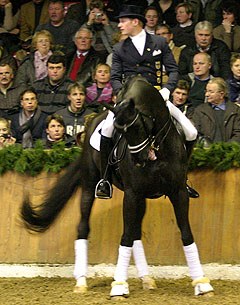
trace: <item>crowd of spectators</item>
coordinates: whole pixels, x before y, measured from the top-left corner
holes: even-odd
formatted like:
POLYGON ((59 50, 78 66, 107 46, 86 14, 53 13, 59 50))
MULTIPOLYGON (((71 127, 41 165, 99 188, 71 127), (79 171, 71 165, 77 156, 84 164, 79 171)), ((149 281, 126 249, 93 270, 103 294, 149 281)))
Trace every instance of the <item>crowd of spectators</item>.
MULTIPOLYGON (((136 1, 126 0, 119 1, 85 0, 72 1, 52 0, 28 0, 22 1, 0 0, 0 148, 20 142, 24 148, 34 147, 35 142, 41 138, 46 148, 51 148, 53 143, 64 139, 66 146, 77 145, 84 130, 84 123, 87 116, 104 110, 104 103, 114 103, 115 95, 128 74, 128 69, 123 66, 119 58, 126 55, 118 53, 117 43, 127 38, 118 26, 118 17, 123 4, 136 6, 136 1)), ((198 131, 200 138, 209 143, 220 141, 240 141, 240 14, 240 5, 237 0, 142 0, 137 3, 145 11, 144 30, 151 35, 158 35, 164 38, 174 58, 179 71, 177 85, 170 88, 171 93, 170 100, 178 108, 193 122, 198 131)), ((172 77, 170 64, 162 55, 162 62, 157 62, 158 83, 154 85, 160 88, 171 82, 172 77)), ((129 71, 136 70, 136 74, 144 74, 148 65, 148 59, 144 57, 143 63, 133 67, 129 67, 129 71)), ((126 54, 130 53, 134 55, 136 50, 126 49, 126 54)))

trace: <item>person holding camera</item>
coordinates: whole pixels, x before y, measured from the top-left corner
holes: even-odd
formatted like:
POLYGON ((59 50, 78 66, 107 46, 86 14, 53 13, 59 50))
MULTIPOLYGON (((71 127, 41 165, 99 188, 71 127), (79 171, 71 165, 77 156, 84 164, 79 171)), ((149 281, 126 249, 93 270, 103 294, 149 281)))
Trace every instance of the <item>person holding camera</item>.
POLYGON ((101 62, 105 62, 107 57, 112 51, 113 42, 112 41, 112 35, 117 31, 118 27, 116 22, 109 21, 109 19, 104 9, 104 5, 102 1, 96 0, 91 0, 89 7, 90 11, 89 12, 87 22, 82 26, 92 30, 93 36, 92 45, 97 52, 101 55, 101 62))
POLYGON ((10 131, 10 121, 4 118, 0 118, 0 149, 1 149, 10 145, 13 145, 16 141, 16 139, 15 138, 11 136, 10 131))

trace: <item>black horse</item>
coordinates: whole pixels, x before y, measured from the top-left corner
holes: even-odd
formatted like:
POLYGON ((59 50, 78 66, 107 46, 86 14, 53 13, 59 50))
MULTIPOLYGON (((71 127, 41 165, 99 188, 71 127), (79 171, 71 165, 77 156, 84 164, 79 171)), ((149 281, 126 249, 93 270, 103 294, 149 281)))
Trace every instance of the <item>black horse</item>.
MULTIPOLYGON (((178 132, 171 118, 165 103, 157 90, 140 77, 134 77, 125 83, 117 98, 117 106, 111 109, 115 115, 114 127, 121 136, 118 140, 111 159, 116 160, 115 165, 112 165, 112 182, 120 189, 124 191, 123 210, 124 229, 119 248, 119 255, 110 296, 125 296, 129 294, 127 279, 127 270, 130 262, 131 252, 135 253, 135 260, 140 276, 150 281, 154 289, 154 284, 147 275, 145 257, 141 242, 141 226, 146 207, 145 198, 156 198, 164 195, 168 196, 173 206, 178 226, 181 232, 183 247, 196 295, 210 293, 213 289, 208 279, 204 276, 199 259, 198 252, 190 227, 188 214, 189 210, 189 198, 186 188, 186 181, 188 165, 187 154, 183 139, 178 132)), ((86 290, 87 286, 86 278, 87 266, 87 239, 90 231, 89 220, 94 200, 95 187, 100 178, 99 161, 100 163, 99 152, 90 145, 90 138, 94 130, 104 118, 106 114, 104 113, 94 119, 87 131, 81 157, 74 163, 70 165, 39 207, 33 208, 28 200, 23 203, 21 214, 28 228, 40 232, 46 230, 54 220, 77 188, 81 186, 82 190, 81 205, 81 218, 78 228, 78 234, 75 243, 75 267, 74 274, 77 281, 76 290, 81 292, 86 290)))

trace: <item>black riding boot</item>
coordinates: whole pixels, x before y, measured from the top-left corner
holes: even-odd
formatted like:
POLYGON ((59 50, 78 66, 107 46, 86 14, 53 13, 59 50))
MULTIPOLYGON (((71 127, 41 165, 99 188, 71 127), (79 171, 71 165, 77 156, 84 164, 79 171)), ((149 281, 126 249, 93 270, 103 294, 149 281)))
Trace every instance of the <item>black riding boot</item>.
MULTIPOLYGON (((191 154, 196 141, 186 141, 185 146, 186 146, 187 156, 189 160, 191 155, 191 154)), ((188 190, 189 197, 194 198, 198 198, 200 196, 198 192, 187 184, 186 183, 187 192, 188 190)))
POLYGON ((109 155, 112 149, 112 139, 104 136, 101 136, 100 150, 101 162, 101 175, 102 179, 97 183, 95 190, 95 197, 98 198, 104 199, 108 199, 112 197, 112 188, 111 184, 108 180, 108 161, 109 155))

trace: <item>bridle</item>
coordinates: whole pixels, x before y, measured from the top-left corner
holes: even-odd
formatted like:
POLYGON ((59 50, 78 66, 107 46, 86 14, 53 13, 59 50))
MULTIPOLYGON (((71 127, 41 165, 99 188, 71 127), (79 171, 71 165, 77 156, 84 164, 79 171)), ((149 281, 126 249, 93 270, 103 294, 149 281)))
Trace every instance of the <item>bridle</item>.
POLYGON ((115 120, 114 124, 116 128, 116 129, 121 130, 125 133, 127 132, 129 128, 133 127, 133 126, 139 119, 142 121, 146 136, 146 138, 140 143, 136 145, 132 146, 133 145, 128 145, 128 148, 131 154, 135 154, 140 152, 144 149, 149 146, 151 149, 155 150, 159 150, 160 144, 164 141, 168 134, 170 130, 172 121, 170 115, 168 115, 168 119, 167 120, 161 129, 154 135, 151 134, 151 131, 149 131, 144 120, 144 117, 151 120, 153 127, 155 122, 155 118, 151 116, 145 114, 136 109, 136 114, 132 121, 130 123, 122 125, 118 124, 115 120), (155 146, 156 141, 161 134, 165 129, 167 129, 157 146, 155 146))

